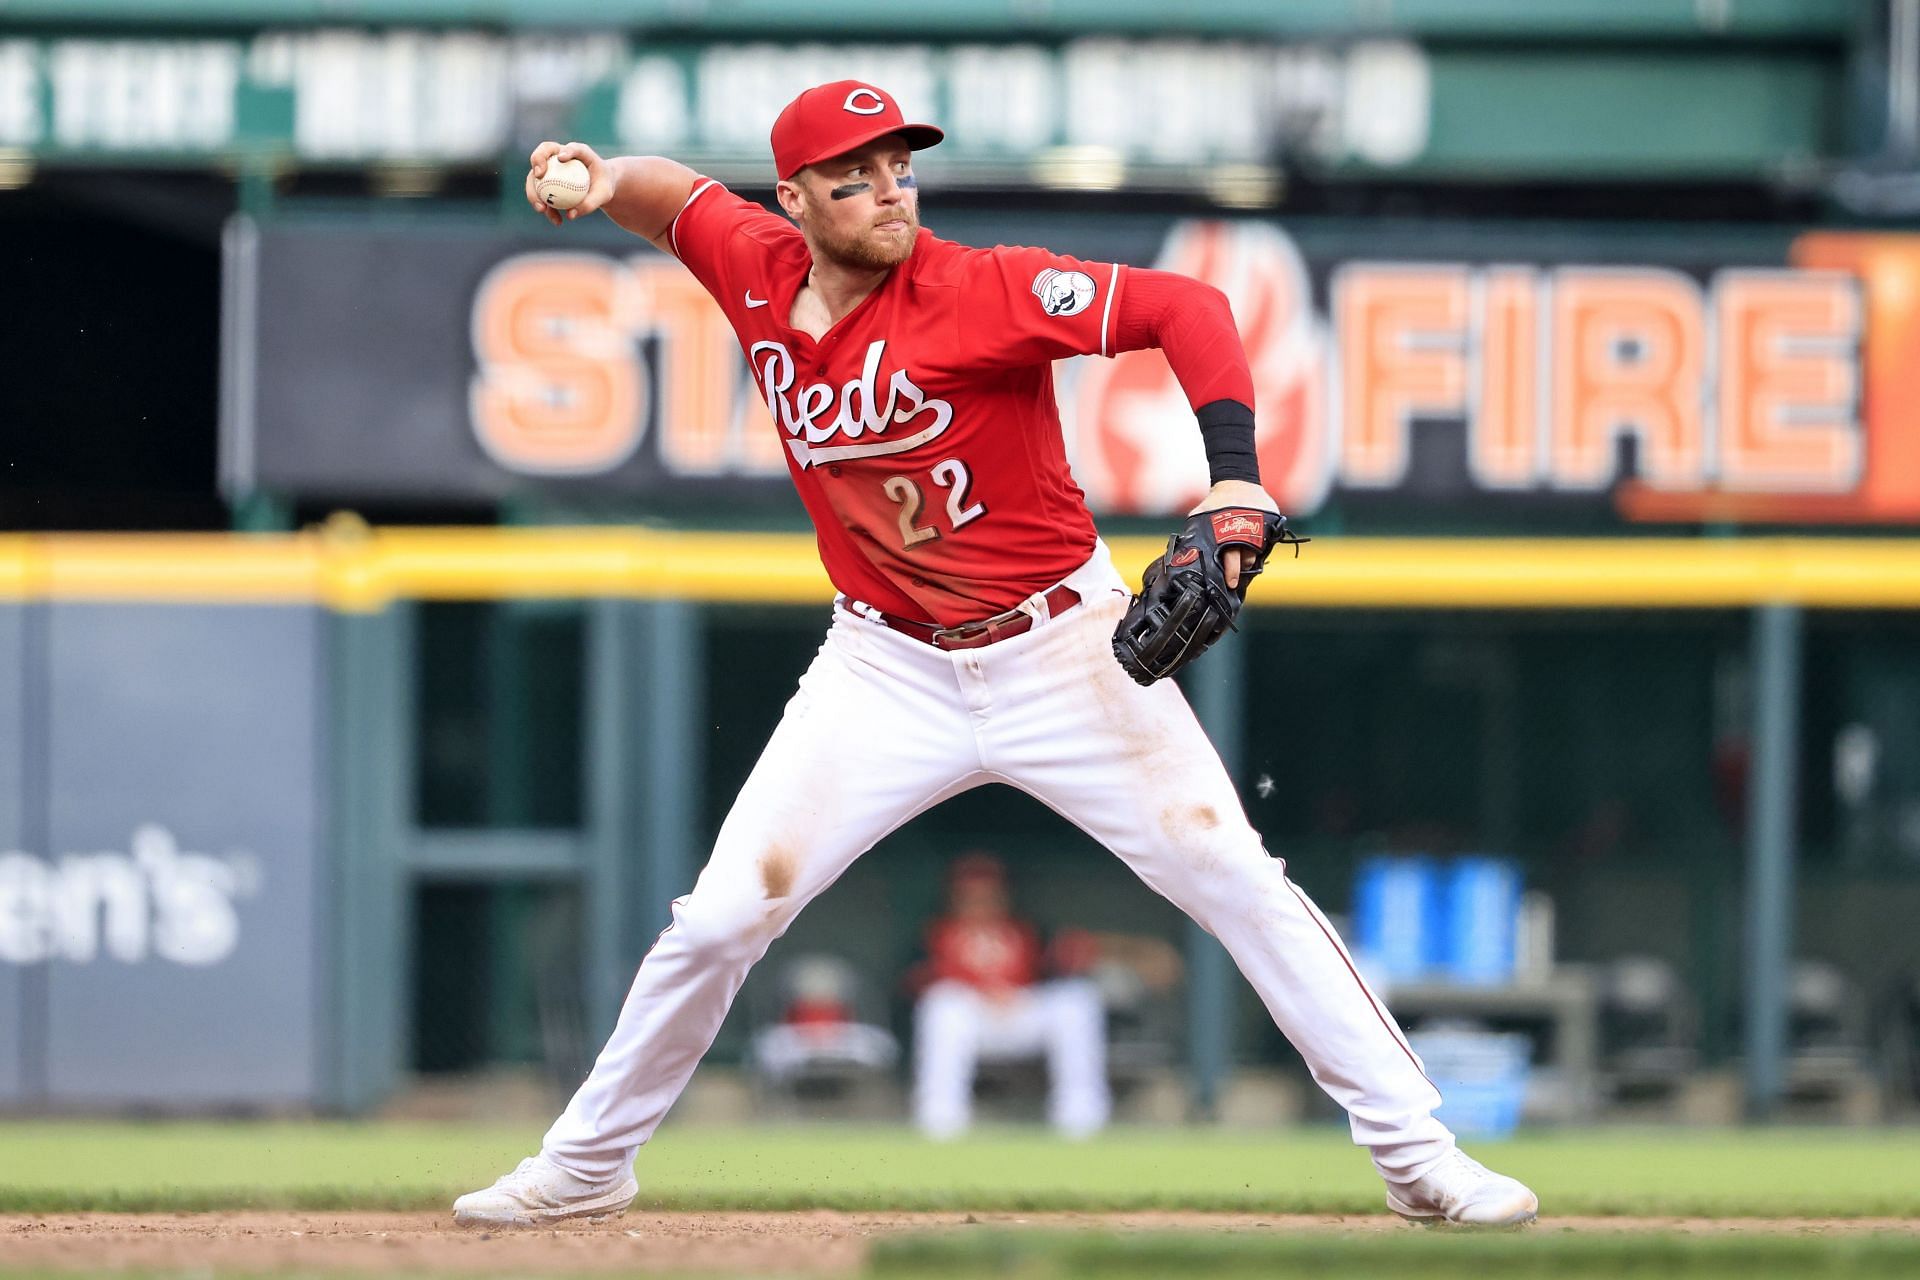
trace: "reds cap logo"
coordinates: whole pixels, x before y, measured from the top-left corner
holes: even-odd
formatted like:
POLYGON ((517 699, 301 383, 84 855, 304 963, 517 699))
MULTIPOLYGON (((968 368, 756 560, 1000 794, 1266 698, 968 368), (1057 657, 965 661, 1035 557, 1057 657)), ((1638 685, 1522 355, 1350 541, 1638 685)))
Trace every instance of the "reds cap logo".
POLYGON ((858 80, 841 80, 804 90, 778 114, 770 138, 778 177, 790 180, 801 168, 863 146, 889 134, 898 134, 909 149, 918 150, 937 144, 944 134, 932 125, 906 122, 893 99, 873 85, 858 80))
POLYGON ((1032 290, 1049 316, 1063 317, 1078 314, 1090 305, 1096 290, 1095 282, 1083 272, 1048 268, 1039 273, 1033 281, 1032 290))

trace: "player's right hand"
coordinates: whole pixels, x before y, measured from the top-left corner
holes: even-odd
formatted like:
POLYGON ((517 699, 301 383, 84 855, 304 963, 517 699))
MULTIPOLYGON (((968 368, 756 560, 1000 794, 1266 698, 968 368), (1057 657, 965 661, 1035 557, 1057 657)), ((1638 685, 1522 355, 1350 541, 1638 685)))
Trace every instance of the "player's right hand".
POLYGON ((614 195, 615 178, 612 166, 586 144, 575 142, 560 143, 547 141, 535 148, 530 157, 530 168, 525 183, 525 194, 530 206, 557 227, 567 220, 586 216, 602 208, 614 195), (545 174, 547 163, 557 159, 578 159, 588 167, 590 185, 587 194, 575 207, 562 213, 547 206, 536 194, 536 184, 545 174))

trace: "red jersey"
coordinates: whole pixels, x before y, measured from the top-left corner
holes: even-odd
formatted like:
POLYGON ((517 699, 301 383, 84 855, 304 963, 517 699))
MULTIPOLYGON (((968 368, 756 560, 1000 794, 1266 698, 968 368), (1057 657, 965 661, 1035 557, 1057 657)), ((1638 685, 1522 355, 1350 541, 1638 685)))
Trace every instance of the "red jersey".
POLYGON ((969 248, 920 231, 911 257, 818 341, 789 324, 793 304, 808 276, 812 256, 796 225, 702 178, 670 229, 674 253, 715 298, 731 323, 784 442, 794 483, 816 529, 820 554, 834 587, 851 599, 915 621, 952 625, 991 616, 1060 581, 1090 556, 1097 535, 1085 499, 1069 472, 1053 389, 1051 361, 1079 354, 1113 354, 1117 296, 1125 286, 1126 268, 1023 247, 969 248))
POLYGON ((1030 927, 1014 919, 970 922, 950 917, 936 920, 929 926, 927 938, 928 961, 927 972, 930 981, 952 980, 989 992, 1032 986, 1039 978, 1041 951, 1036 934, 1030 927))

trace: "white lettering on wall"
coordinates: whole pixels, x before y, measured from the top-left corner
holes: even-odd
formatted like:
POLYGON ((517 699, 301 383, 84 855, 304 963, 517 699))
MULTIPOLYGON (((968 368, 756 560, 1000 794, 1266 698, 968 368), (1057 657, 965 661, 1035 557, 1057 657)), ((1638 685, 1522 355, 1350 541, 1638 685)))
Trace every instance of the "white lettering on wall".
POLYGON ((1350 50, 1341 79, 1339 137, 1333 145, 1322 145, 1327 154, 1338 155, 1345 151, 1374 165, 1395 166, 1415 161, 1426 148, 1430 133, 1431 95, 1430 65, 1421 48, 1406 41, 1380 41, 1359 42, 1350 50))
POLYGON ((258 892, 260 876, 257 861, 244 853, 219 857, 181 850, 173 833, 155 823, 136 829, 129 850, 68 854, 50 860, 22 851, 0 852, 0 963, 33 964, 55 959, 82 964, 105 958, 132 964, 154 959, 195 967, 217 964, 232 954, 240 939, 240 919, 235 900, 258 892))
POLYGON ((25 40, 0 41, 0 146, 22 147, 40 140, 44 126, 39 103, 42 83, 36 44, 25 40))
POLYGON ((248 60, 249 74, 257 87, 292 92, 294 150, 304 158, 322 160, 491 160, 508 141, 517 111, 531 105, 558 130, 569 107, 589 86, 619 75, 623 42, 611 35, 501 37, 478 31, 449 32, 326 30, 266 33, 254 40, 248 60))
POLYGON ((1056 143, 1059 111, 1057 62, 1052 52, 1035 45, 980 45, 957 46, 946 53, 944 77, 948 88, 944 121, 954 139, 965 139, 967 146, 985 151, 1029 153, 1056 143))
POLYGON ((783 45, 757 44, 713 45, 702 50, 694 63, 697 99, 694 105, 700 143, 707 148, 765 156, 770 128, 781 107, 806 88, 833 80, 854 79, 885 85, 909 120, 928 119, 937 106, 938 79, 933 48, 915 44, 817 44, 783 45))
POLYGON ((1056 145, 1098 146, 1145 163, 1266 162, 1277 147, 1389 166, 1415 160, 1428 144, 1431 90, 1426 55, 1417 45, 1383 39, 1331 44, 1086 37, 1056 47, 1035 43, 733 43, 634 45, 617 33, 499 35, 485 30, 269 30, 249 39, 68 38, 0 41, 0 144, 102 152, 226 151, 242 144, 316 161, 491 162, 526 129, 559 134, 609 129, 620 147, 673 153, 690 160, 764 161, 768 130, 779 107, 807 86, 847 76, 886 85, 909 117, 940 121, 951 133, 944 157, 1027 158, 1056 145))
POLYGON ((665 57, 644 57, 637 60, 622 82, 616 110, 615 127, 624 144, 652 152, 669 153, 680 148, 687 137, 689 122, 689 92, 679 64, 665 57))
POLYGON ((49 59, 53 97, 53 140, 63 148, 117 151, 209 149, 227 146, 236 134, 236 99, 242 60, 238 46, 223 41, 71 40, 54 42, 49 59))
POLYGON ((506 49, 500 41, 473 34, 453 34, 325 32, 296 40, 293 72, 295 92, 294 143, 300 155, 318 159, 393 158, 477 158, 491 155, 504 135, 508 108, 505 93, 506 49))

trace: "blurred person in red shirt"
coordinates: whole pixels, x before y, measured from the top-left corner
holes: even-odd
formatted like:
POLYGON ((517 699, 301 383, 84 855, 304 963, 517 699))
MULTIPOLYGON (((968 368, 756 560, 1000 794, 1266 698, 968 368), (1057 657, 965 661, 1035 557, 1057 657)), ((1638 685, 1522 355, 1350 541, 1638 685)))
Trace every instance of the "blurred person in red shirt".
POLYGON ((852 965, 836 955, 808 954, 793 960, 784 974, 785 1000, 778 1022, 759 1030, 752 1039, 751 1063, 772 1081, 790 1082, 811 1072, 853 1067, 890 1073, 898 1059, 898 1043, 887 1029, 859 1020, 859 979, 852 965))
POLYGON ((1045 958, 1036 929, 1012 914, 1003 865, 989 854, 973 853, 958 859, 948 871, 948 912, 927 927, 927 963, 912 977, 921 990, 916 1008, 914 1113, 921 1131, 938 1140, 956 1137, 970 1125, 974 1077, 979 1061, 1045 1055, 1049 1077, 1048 1119, 1057 1131, 1072 1137, 1087 1137, 1104 1127, 1112 1109, 1106 1070, 1105 1016, 1098 988, 1083 972, 1093 955, 1083 946, 1057 951, 1053 967, 1060 976, 1044 978, 1045 958))

